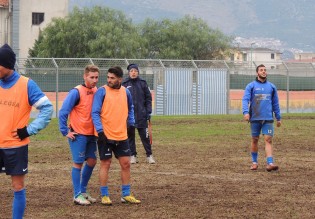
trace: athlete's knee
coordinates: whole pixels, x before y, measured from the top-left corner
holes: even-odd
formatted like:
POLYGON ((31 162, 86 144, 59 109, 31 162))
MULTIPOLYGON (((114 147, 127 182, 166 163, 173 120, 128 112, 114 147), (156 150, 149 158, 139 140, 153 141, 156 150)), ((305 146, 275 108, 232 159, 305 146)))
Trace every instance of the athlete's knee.
POLYGON ((103 169, 107 169, 107 171, 110 167, 111 163, 111 159, 104 159, 100 161, 100 168, 103 169))
POLYGON ((122 171, 123 170, 126 170, 130 169, 130 165, 131 167, 130 162, 129 160, 124 160, 126 161, 120 162, 121 166, 122 171))
POLYGON ((92 158, 88 158, 87 161, 87 165, 91 167, 94 167, 96 165, 97 161, 97 160, 92 158))
POLYGON ((272 136, 269 136, 265 137, 265 142, 269 144, 272 144, 272 136))
POLYGON ((259 136, 255 137, 252 137, 252 142, 253 144, 257 144, 259 140, 259 136))
POLYGON ((21 191, 24 187, 24 176, 20 175, 22 176, 12 176, 12 187, 14 191, 21 191))
POLYGON ((21 191, 24 187, 24 183, 22 184, 16 183, 12 183, 12 187, 14 191, 21 191))

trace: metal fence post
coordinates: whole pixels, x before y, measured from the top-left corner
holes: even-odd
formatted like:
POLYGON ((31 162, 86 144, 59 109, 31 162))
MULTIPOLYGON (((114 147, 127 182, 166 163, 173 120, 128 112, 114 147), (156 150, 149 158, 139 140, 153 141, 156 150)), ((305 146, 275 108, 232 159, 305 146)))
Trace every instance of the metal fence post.
POLYGON ((230 104, 230 69, 227 63, 225 62, 227 61, 223 61, 225 65, 227 68, 227 75, 226 79, 227 77, 226 84, 227 89, 226 92, 227 90, 226 95, 226 112, 227 116, 229 114, 230 104))
POLYGON ((283 62, 284 67, 285 66, 287 74, 286 73, 287 79, 287 84, 286 88, 287 88, 286 90, 287 94, 287 98, 286 103, 287 101, 287 106, 286 113, 289 113, 289 107, 290 109, 289 104, 290 104, 289 100, 290 88, 289 82, 290 84, 290 78, 289 69, 285 62, 283 62))
POLYGON ((163 104, 163 114, 164 116, 167 111, 167 109, 166 102, 167 102, 166 99, 166 86, 165 77, 166 71, 165 73, 165 68, 164 64, 163 64, 161 59, 159 59, 159 62, 163 69, 164 76, 163 83, 163 101, 164 99, 163 104))
MULTIPOLYGON (((198 86, 199 80, 198 82, 198 78, 196 75, 196 115, 198 115, 198 113, 199 107, 198 109, 199 104, 198 99, 199 101, 198 90, 198 86)), ((193 72, 192 74, 192 78, 191 82, 192 80, 191 89, 191 93, 193 96, 193 88, 194 80, 193 82, 194 75, 194 71, 191 72, 193 72)), ((198 74, 198 67, 196 63, 195 64, 194 60, 191 60, 193 65, 196 70, 196 74, 198 74)), ((191 104, 193 105, 193 103, 191 104)), ((193 106, 192 107, 193 110, 193 106)))
POLYGON ((58 65, 53 57, 52 60, 56 68, 56 110, 55 108, 56 112, 56 118, 58 118, 58 113, 59 105, 58 107, 59 97, 58 95, 59 91, 59 69, 58 65))

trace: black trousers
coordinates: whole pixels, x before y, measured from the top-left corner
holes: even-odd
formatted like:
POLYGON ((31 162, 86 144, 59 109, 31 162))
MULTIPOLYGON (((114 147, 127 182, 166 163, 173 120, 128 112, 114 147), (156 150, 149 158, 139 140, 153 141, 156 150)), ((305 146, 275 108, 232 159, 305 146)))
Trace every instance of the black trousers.
MULTIPOLYGON (((139 136, 146 152, 147 157, 153 154, 152 153, 152 152, 148 130, 147 128, 137 128, 139 136)), ((136 150, 135 135, 135 127, 132 126, 128 128, 128 136, 129 146, 131 151, 131 155, 136 156, 137 154, 136 150)))

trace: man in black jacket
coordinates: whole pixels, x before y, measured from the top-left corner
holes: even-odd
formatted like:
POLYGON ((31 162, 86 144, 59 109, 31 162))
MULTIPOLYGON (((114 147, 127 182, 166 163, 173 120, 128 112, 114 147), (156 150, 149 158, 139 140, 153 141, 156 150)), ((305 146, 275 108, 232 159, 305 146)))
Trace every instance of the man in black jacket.
POLYGON ((148 163, 152 164, 156 163, 152 155, 152 151, 150 142, 150 138, 148 130, 148 121, 151 117, 152 107, 152 98, 151 93, 146 81, 139 77, 139 69, 137 64, 130 64, 127 68, 129 75, 123 82, 122 85, 127 88, 130 92, 132 96, 134 106, 135 122, 135 126, 128 127, 128 136, 131 153, 130 162, 133 164, 137 163, 137 156, 135 140, 135 129, 137 128, 140 137, 146 153, 148 163))

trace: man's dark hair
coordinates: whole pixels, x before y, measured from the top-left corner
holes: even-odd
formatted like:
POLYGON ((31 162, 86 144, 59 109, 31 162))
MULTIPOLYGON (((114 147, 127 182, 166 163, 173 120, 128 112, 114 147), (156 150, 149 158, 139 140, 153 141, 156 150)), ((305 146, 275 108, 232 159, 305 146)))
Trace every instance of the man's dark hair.
POLYGON ((110 73, 115 74, 116 77, 122 78, 123 76, 123 72, 122 68, 118 66, 115 66, 108 69, 109 74, 110 73))
POLYGON ((256 72, 257 74, 260 67, 265 67, 265 65, 261 64, 257 66, 256 68, 256 72))

